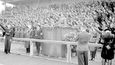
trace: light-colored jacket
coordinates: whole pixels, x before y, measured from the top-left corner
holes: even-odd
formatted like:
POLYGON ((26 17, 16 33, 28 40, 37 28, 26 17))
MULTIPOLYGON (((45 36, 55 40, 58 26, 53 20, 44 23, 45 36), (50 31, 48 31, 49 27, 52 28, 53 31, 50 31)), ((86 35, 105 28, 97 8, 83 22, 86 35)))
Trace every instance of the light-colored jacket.
POLYGON ((82 31, 84 32, 80 32, 77 37, 78 44, 77 49, 79 51, 88 51, 89 50, 88 45, 89 42, 91 37, 91 33, 90 35, 88 32, 82 31))
MULTIPOLYGON (((92 35, 89 43, 96 44, 98 43, 99 38, 99 34, 97 33, 96 33, 92 34, 92 35)), ((94 46, 89 46, 89 50, 92 51, 96 51, 94 50, 98 47, 94 46)))

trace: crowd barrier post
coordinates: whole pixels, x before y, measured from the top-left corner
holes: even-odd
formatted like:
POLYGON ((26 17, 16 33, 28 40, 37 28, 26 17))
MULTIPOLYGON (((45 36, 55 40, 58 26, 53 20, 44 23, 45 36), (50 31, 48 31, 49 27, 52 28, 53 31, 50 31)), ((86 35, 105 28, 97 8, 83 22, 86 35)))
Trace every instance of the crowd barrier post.
POLYGON ((30 56, 33 56, 34 54, 34 44, 32 40, 30 40, 30 56))
POLYGON ((71 49, 70 44, 67 44, 67 62, 71 62, 71 49))

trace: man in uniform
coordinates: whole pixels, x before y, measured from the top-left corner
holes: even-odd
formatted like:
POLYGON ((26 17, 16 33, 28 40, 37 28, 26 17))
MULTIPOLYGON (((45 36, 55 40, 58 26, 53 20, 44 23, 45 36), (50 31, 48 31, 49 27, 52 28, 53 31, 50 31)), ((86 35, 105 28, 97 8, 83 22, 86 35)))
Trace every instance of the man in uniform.
POLYGON ((7 28, 6 28, 0 24, 0 25, 3 29, 5 32, 5 47, 4 51, 6 54, 10 53, 11 44, 12 36, 12 32, 13 34, 11 27, 11 25, 7 25, 7 28))

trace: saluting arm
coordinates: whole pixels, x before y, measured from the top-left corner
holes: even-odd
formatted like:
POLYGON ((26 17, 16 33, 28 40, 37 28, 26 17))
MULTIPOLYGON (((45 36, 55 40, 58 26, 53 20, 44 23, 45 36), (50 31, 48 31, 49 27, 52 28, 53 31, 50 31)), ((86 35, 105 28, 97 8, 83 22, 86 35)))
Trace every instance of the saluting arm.
POLYGON ((5 32, 6 30, 4 26, 0 24, 0 25, 5 32))
POLYGON ((93 29, 98 32, 100 34, 102 34, 102 32, 95 28, 93 29))

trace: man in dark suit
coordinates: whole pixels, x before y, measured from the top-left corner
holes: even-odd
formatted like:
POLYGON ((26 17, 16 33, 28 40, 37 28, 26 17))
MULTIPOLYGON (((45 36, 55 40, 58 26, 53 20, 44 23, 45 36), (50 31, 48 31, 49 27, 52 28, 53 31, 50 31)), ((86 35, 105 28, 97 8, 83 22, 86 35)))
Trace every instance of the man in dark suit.
MULTIPOLYGON (((34 30, 36 30, 35 37, 37 39, 43 39, 43 35, 41 26, 39 26, 34 30)), ((36 45, 37 53, 40 54, 40 50, 41 42, 36 42, 36 45)))
POLYGON ((7 27, 4 27, 4 26, 0 24, 0 25, 5 32, 5 46, 4 51, 6 54, 10 53, 11 44, 12 36, 12 32, 13 34, 11 27, 11 25, 7 25, 7 27))
MULTIPOLYGON (((33 27, 33 30, 31 32, 31 38, 38 39, 42 39, 42 34, 41 36, 42 31, 40 27, 40 26, 36 27, 33 27)), ((40 54, 40 50, 41 42, 35 42, 37 52, 38 56, 40 54)))

